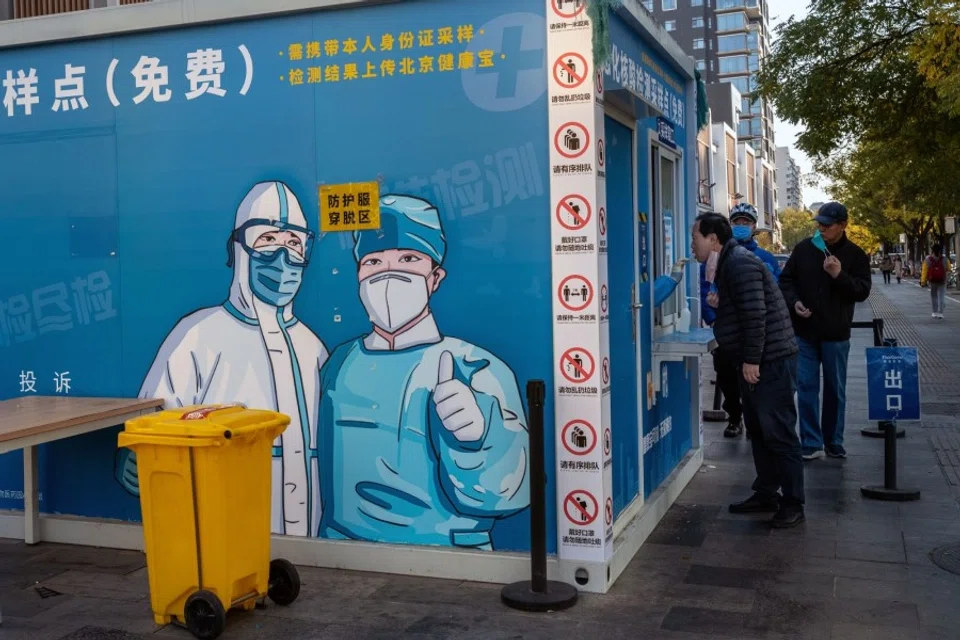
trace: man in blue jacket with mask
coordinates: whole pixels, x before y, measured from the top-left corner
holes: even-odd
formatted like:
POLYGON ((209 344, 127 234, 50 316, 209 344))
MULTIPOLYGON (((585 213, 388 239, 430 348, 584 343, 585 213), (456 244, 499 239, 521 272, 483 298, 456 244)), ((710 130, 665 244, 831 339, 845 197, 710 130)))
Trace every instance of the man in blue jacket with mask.
MULTIPOLYGON (((728 417, 728 425, 724 432, 724 436, 730 438, 738 437, 743 431, 742 411, 739 388, 739 375, 735 364, 719 350, 713 353, 716 375, 716 383, 723 396, 723 409, 728 417)), ((775 279, 779 280, 780 272, 779 263, 773 255, 760 247, 754 239, 758 215, 755 207, 747 203, 739 203, 731 209, 729 216, 734 238, 740 245, 754 253, 772 272, 775 279)), ((706 278, 705 262, 700 264, 700 293, 703 322, 708 326, 713 326, 719 301, 716 290, 706 278)))

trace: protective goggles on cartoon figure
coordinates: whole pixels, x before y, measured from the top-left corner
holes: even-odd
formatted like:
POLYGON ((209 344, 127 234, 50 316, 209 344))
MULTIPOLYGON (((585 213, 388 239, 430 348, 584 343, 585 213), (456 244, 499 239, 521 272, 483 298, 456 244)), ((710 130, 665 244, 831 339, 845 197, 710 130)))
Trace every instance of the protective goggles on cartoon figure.
POLYGON ((268 219, 251 219, 234 231, 228 240, 228 267, 234 267, 234 243, 239 243, 253 260, 269 262, 277 258, 279 252, 285 253, 290 264, 304 267, 309 263, 313 248, 315 237, 314 232, 304 227, 268 219), (290 232, 293 237, 284 240, 278 237, 274 239, 264 235, 279 232, 290 232), (261 239, 266 241, 256 246, 261 239))

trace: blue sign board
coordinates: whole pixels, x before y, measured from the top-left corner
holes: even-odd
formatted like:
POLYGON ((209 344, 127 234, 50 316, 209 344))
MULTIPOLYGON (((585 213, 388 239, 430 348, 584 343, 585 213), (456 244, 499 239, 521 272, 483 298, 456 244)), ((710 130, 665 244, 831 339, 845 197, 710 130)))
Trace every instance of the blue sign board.
POLYGON ((677 147, 675 140, 675 133, 674 126, 668 121, 661 117, 657 117, 657 121, 658 135, 659 141, 674 149, 677 147))
POLYGON ((868 388, 869 421, 915 421, 920 419, 920 390, 918 352, 915 347, 891 348, 887 347, 866 348, 868 388))

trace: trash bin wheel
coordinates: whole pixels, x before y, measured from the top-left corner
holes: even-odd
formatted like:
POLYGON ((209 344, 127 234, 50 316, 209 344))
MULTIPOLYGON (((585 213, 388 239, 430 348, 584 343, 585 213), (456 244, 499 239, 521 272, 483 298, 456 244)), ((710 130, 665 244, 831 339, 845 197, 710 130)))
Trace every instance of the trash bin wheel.
POLYGON ((284 559, 275 559, 270 562, 269 575, 268 597, 277 605, 286 606, 295 601, 299 594, 301 585, 298 572, 292 563, 284 559))
POLYGON ((208 590, 201 590, 194 593, 187 599, 184 609, 185 622, 188 629, 195 637, 201 640, 212 640, 220 636, 226 627, 226 612, 218 596, 208 590))

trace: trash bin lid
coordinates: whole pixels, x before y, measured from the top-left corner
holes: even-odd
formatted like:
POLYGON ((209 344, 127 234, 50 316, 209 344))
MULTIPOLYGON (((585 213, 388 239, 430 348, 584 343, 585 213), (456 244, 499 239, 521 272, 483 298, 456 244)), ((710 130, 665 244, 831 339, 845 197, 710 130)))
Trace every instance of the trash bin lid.
POLYGON ((125 432, 142 435, 171 436, 199 438, 222 438, 229 439, 236 435, 248 434, 270 429, 275 430, 277 436, 291 422, 288 416, 274 411, 250 409, 239 403, 223 404, 198 405, 166 410, 141 416, 126 422, 125 432))

